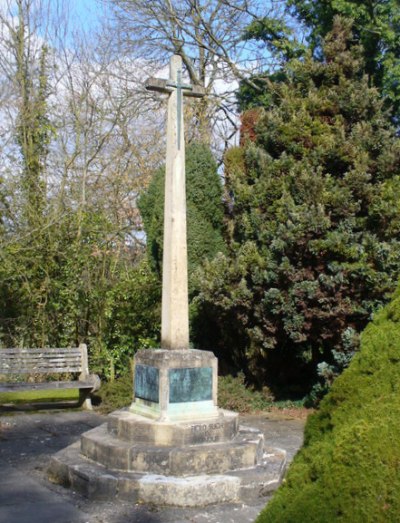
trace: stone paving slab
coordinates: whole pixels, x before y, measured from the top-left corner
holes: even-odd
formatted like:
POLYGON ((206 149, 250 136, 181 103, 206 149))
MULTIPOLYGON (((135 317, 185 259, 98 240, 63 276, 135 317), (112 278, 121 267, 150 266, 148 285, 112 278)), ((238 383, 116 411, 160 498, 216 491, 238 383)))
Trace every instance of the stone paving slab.
POLYGON ((11 523, 53 522, 62 523, 84 523, 86 519, 85 515, 73 504, 57 496, 45 486, 41 484, 27 474, 13 467, 3 467, 2 465, 0 479, 0 523, 11 523))
MULTIPOLYGON (((0 523, 252 523, 265 504, 265 499, 244 505, 219 505, 198 509, 194 508, 184 509, 142 506, 128 501, 115 503, 95 501, 90 501, 80 496, 73 491, 51 483, 47 480, 46 471, 50 458, 54 453, 79 440, 80 434, 105 422, 105 417, 92 412, 75 410, 29 413, 21 413, 0 416, 0 523)), ((301 445, 304 425, 304 421, 279 419, 268 417, 268 413, 260 416, 242 416, 239 423, 260 429, 265 433, 266 445, 285 449, 290 460, 301 445)))

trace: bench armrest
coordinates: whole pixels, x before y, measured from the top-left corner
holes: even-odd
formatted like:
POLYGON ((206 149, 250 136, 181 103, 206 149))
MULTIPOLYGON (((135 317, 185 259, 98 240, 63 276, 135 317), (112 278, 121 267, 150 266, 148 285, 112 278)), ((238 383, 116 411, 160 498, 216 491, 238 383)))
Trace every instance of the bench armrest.
POLYGON ((100 389, 101 383, 101 381, 98 375, 96 374, 88 374, 90 375, 86 376, 84 381, 88 381, 92 384, 93 384, 92 388, 90 392, 94 392, 100 389))

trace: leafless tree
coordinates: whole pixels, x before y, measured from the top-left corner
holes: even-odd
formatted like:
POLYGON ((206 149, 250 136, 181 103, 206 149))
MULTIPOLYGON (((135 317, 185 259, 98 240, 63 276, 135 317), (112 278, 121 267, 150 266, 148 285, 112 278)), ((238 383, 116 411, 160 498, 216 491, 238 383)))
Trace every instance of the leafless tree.
POLYGON ((59 88, 62 101, 56 109, 58 134, 53 155, 63 159, 59 165, 55 183, 59 185, 58 197, 61 203, 66 196, 78 202, 78 213, 82 214, 88 205, 101 205, 110 212, 110 217, 130 234, 139 227, 136 203, 136 197, 147 184, 151 173, 160 163, 162 156, 162 146, 161 129, 157 118, 149 105, 149 101, 143 99, 143 90, 133 63, 130 68, 126 62, 115 61, 109 51, 109 45, 102 36, 101 44, 93 45, 84 37, 74 45, 74 53, 65 48, 61 62, 63 73, 59 88))
POLYGON ((243 80, 251 83, 251 75, 264 68, 269 57, 252 42, 245 42, 242 38, 244 29, 256 18, 266 14, 265 3, 255 0, 159 0, 155 1, 139 0, 102 0, 112 4, 120 49, 124 49, 128 55, 156 64, 160 67, 165 66, 171 53, 180 54, 191 83, 205 87, 207 96, 199 101, 193 101, 192 116, 195 123, 196 137, 207 143, 210 139, 210 121, 216 130, 223 133, 225 141, 235 131, 234 98, 232 92, 238 81, 243 80))

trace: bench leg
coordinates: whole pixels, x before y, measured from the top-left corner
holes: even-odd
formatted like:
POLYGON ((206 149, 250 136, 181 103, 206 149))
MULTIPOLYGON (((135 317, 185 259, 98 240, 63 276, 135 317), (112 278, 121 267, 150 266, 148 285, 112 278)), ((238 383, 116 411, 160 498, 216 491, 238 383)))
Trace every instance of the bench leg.
POLYGON ((89 392, 81 389, 79 392, 80 397, 79 400, 79 404, 83 409, 88 410, 93 410, 90 394, 89 392))

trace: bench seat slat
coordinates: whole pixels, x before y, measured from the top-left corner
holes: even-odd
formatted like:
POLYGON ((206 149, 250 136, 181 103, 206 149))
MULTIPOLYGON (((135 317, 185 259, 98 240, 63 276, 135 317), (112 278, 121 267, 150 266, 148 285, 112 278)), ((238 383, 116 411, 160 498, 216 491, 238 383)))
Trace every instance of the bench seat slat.
POLYGON ((20 349, 16 350, 8 349, 0 349, 0 354, 4 357, 21 357, 27 355, 38 357, 48 357, 60 355, 61 356, 72 356, 79 357, 81 352, 75 349, 64 350, 58 349, 53 350, 43 349, 20 349))
POLYGON ((17 367, 15 366, 0 366, 0 375, 5 374, 9 375, 12 374, 33 374, 37 373, 41 374, 60 373, 64 372, 67 373, 79 373, 83 372, 82 366, 78 365, 61 365, 43 366, 38 364, 36 365, 23 365, 17 367))
POLYGON ((64 369, 64 372, 82 372, 82 366, 75 364, 66 365, 58 364, 54 364, 45 366, 38 363, 36 364, 25 364, 17 366, 9 366, 5 365, 0 367, 0 374, 5 373, 9 374, 14 373, 16 374, 21 373, 25 374, 32 372, 41 372, 45 373, 56 372, 62 372, 64 369))
POLYGON ((45 348, 35 347, 30 348, 22 347, 2 347, 4 348, 0 348, 0 351, 4 351, 4 352, 8 351, 13 352, 19 352, 24 351, 29 352, 33 351, 44 352, 59 352, 57 351, 65 352, 74 351, 78 352, 80 351, 79 347, 43 347, 45 348))
POLYGON ((20 358, 40 358, 44 359, 53 358, 78 358, 81 356, 76 353, 64 353, 66 354, 58 353, 45 353, 47 354, 25 352, 25 353, 2 354, 0 348, 0 358, 3 359, 3 358, 16 360, 20 358))
POLYGON ((23 390, 37 390, 60 389, 93 389, 93 382, 85 381, 53 381, 51 382, 29 383, 28 382, 10 383, 0 383, 0 392, 15 392, 23 390))
POLYGON ((21 361, 17 363, 11 362, 3 362, 0 364, 0 368, 8 369, 12 369, 16 371, 21 368, 34 368, 39 367, 44 369, 48 368, 59 367, 82 367, 81 362, 77 361, 58 361, 52 362, 30 361, 21 361))

